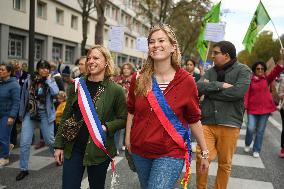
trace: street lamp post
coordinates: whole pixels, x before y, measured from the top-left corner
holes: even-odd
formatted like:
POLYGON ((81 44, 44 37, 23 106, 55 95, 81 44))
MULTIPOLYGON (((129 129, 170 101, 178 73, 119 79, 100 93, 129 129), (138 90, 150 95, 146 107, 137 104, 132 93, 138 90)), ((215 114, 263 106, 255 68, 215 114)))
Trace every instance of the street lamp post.
POLYGON ((29 24, 29 52, 28 59, 29 63, 28 70, 30 74, 34 72, 34 43, 35 25, 35 0, 30 0, 30 7, 29 24))

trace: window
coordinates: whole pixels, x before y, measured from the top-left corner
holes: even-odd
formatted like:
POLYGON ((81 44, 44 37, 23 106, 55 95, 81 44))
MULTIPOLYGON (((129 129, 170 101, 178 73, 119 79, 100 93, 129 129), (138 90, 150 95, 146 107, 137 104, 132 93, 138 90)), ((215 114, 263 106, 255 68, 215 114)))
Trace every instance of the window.
POLYGON ((64 11, 60 9, 56 8, 56 23, 63 25, 64 19, 64 11))
POLYGON ((43 45, 43 41, 41 40, 37 40, 36 38, 35 42, 34 51, 34 58, 35 60, 39 60, 42 59, 42 53, 43 45))
POLYGON ((78 17, 74 15, 72 15, 71 18, 71 28, 77 30, 78 28, 78 17))
POLYGON ((111 15, 110 16, 111 9, 109 4, 108 3, 105 7, 105 15, 106 17, 110 17, 111 15))
POLYGON ((26 0, 13 0, 13 8, 20 11, 25 11, 26 7, 26 0))
POLYGON ((62 60, 62 45, 57 43, 53 43, 52 52, 52 59, 55 61, 62 60))
POLYGON ((70 46, 66 46, 65 53, 65 63, 68 64, 73 64, 74 62, 74 54, 75 48, 70 46))
POLYGON ((134 41, 135 40, 131 39, 131 44, 130 46, 133 50, 134 46, 134 41))
POLYGON ((45 19, 47 18, 47 4, 41 1, 38 1, 37 4, 37 17, 45 19))
POLYGON ((127 36, 125 39, 125 47, 129 47, 128 46, 129 41, 128 43, 129 39, 127 36))
POLYGON ((24 45, 24 37, 22 36, 12 34, 9 36, 8 49, 8 56, 11 58, 16 58, 23 59, 24 45))

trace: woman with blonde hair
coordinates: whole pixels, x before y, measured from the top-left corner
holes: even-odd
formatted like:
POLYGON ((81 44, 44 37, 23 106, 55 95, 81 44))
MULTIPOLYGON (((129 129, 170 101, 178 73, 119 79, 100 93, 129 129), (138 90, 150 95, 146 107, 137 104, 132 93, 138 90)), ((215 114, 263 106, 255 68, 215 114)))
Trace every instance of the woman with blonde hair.
POLYGON ((86 74, 80 78, 74 80, 74 84, 70 84, 67 91, 68 98, 55 140, 55 159, 58 164, 63 164, 63 189, 80 188, 85 168, 87 168, 88 178, 89 184, 91 189, 104 189, 107 169, 112 159, 116 154, 116 150, 114 142, 114 132, 125 127, 126 119, 126 104, 124 92, 121 87, 109 78, 113 73, 114 65, 109 51, 104 47, 100 45, 96 45, 89 49, 87 54, 86 69, 86 74))
POLYGON ((191 158, 190 139, 190 129, 196 138, 202 150, 202 162, 199 171, 204 172, 208 167, 208 153, 202 130, 200 119, 201 118, 196 84, 193 78, 184 70, 180 68, 181 58, 180 52, 175 34, 170 26, 162 24, 153 26, 148 37, 148 57, 140 73, 133 76, 131 82, 128 99, 128 112, 125 143, 128 150, 132 155, 142 189, 167 188, 173 188, 182 171, 185 162, 186 167, 186 171, 183 182, 186 189, 187 187, 190 173, 189 166, 191 158))

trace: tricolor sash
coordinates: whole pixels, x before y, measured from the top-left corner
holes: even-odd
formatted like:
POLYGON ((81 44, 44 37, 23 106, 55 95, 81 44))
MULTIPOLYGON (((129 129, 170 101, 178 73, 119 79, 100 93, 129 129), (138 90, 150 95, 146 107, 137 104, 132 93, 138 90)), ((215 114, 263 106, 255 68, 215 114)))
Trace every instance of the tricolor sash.
POLYGON ((114 161, 110 155, 106 148, 106 142, 107 142, 105 133, 103 130, 102 125, 100 121, 90 94, 85 82, 82 78, 78 79, 75 79, 75 87, 78 91, 78 104, 82 114, 84 120, 88 129, 88 131, 95 145, 101 149, 112 161, 112 171, 114 171, 114 161))
POLYGON ((155 77, 153 75, 152 77, 152 90, 148 92, 147 97, 148 102, 149 102, 152 109, 153 109, 159 120, 167 132, 171 137, 178 145, 181 148, 185 150, 185 154, 184 158, 185 160, 186 170, 182 184, 183 184, 184 188, 187 188, 190 176, 190 164, 192 156, 191 156, 190 133, 189 129, 184 128, 181 122, 180 122, 178 118, 170 107, 165 98, 163 93, 159 87, 155 77))

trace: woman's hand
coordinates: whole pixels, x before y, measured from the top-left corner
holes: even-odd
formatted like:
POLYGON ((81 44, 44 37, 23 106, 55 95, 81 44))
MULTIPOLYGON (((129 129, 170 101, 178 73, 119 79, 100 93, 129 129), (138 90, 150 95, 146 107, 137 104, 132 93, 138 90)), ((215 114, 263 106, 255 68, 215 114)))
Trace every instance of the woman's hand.
POLYGON ((209 162, 208 159, 205 159, 201 158, 201 164, 199 170, 200 173, 203 174, 206 172, 209 166, 209 162))
POLYGON ((56 149, 54 153, 54 157, 56 162, 60 165, 64 164, 63 163, 64 157, 64 151, 61 149, 56 149))
POLYGON ((14 118, 10 117, 8 117, 7 124, 8 125, 12 126, 14 123, 14 118))
POLYGON ((130 140, 130 136, 127 136, 126 134, 125 139, 125 144, 127 151, 128 149, 129 154, 131 154, 131 147, 130 140))

